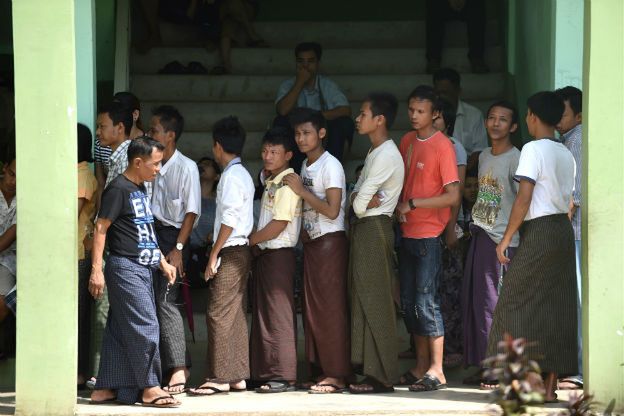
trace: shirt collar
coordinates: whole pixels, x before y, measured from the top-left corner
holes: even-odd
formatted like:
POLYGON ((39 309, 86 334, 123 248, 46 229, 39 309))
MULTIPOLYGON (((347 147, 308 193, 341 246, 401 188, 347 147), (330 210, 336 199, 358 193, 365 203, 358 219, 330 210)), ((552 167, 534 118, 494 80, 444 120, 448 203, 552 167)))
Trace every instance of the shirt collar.
POLYGON ((163 177, 167 172, 169 168, 169 166, 172 166, 177 158, 178 158, 179 151, 176 149, 173 154, 167 162, 162 165, 159 174, 163 177))
POLYGON ((582 124, 578 124, 578 125, 562 135, 561 136, 562 142, 564 142, 564 143, 571 138, 581 133, 582 129, 582 124))
POLYGON ((313 89, 304 88, 304 92, 305 91, 310 94, 316 94, 320 89, 320 87, 319 87, 321 75, 319 74, 316 75, 315 83, 313 89))
POLYGON ((110 158, 114 160, 118 159, 121 153, 125 151, 127 154, 127 149, 131 141, 132 140, 127 139, 119 145, 111 155, 110 158))
POLYGON ((223 172, 227 171, 230 167, 236 164, 240 164, 242 163, 240 157, 236 157, 230 161, 223 170, 223 172))
POLYGON ((290 173, 294 173, 294 169, 290 168, 287 168, 276 176, 271 178, 267 179, 267 183, 277 183, 282 181, 283 177, 290 173))

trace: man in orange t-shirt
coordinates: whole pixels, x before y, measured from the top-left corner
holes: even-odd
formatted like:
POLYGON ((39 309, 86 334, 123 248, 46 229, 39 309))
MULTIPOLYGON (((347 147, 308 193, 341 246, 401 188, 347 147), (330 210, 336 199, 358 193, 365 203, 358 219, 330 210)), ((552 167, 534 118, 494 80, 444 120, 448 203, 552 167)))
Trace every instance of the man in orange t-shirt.
POLYGON ((452 206, 460 203, 460 187, 454 147, 449 139, 433 127, 433 120, 439 116, 438 99, 430 86, 419 86, 410 95, 408 100, 410 121, 414 130, 406 134, 401 140, 400 149, 405 165, 405 180, 400 202, 397 207, 401 221, 402 238, 399 259, 400 286, 402 311, 408 332, 414 336, 417 353, 417 365, 403 375, 403 382, 412 383, 409 390, 416 392, 444 389, 447 385, 442 367, 444 338, 444 326, 441 313, 438 288, 442 265, 442 243, 440 237, 444 231, 450 218, 452 206))

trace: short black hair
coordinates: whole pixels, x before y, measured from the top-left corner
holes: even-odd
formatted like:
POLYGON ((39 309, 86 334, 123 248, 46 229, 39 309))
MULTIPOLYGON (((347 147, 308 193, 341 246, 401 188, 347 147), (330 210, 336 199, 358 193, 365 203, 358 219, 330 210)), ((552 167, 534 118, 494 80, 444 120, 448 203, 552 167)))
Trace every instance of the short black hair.
POLYGON ((432 102, 432 111, 441 111, 441 100, 439 96, 435 91, 434 88, 428 85, 418 85, 409 95, 407 100, 408 104, 410 100, 415 99, 421 101, 425 100, 432 102))
POLYGON ((113 101, 121 103, 124 107, 133 111, 138 110, 140 111, 140 101, 135 95, 130 92, 123 91, 115 93, 113 97, 113 101))
POLYGON ((302 42, 297 44, 294 51, 295 57, 298 57, 299 53, 303 52, 312 51, 314 52, 316 57, 319 62, 322 56, 322 47, 319 43, 315 42, 302 42))
POLYGON ((456 112, 455 108, 451 102, 444 98, 439 97, 437 106, 444 121, 448 135, 451 136, 453 135, 456 118, 456 112))
POLYGON ((386 92, 370 92, 363 101, 370 103, 371 112, 373 116, 383 115, 386 120, 386 128, 390 129, 395 121, 398 109, 398 100, 393 94, 386 92))
POLYGON ((277 126, 270 129, 265 133, 262 140, 262 144, 278 145, 282 145, 287 152, 294 152, 295 148, 295 143, 292 131, 284 127, 277 126))
POLYGON ((127 152, 128 161, 130 164, 132 160, 138 157, 144 158, 151 156, 154 148, 160 151, 164 151, 164 147, 161 143, 148 136, 144 135, 130 141, 127 152))
POLYGON ((455 70, 451 68, 441 68, 433 73, 433 82, 434 84, 439 81, 446 80, 450 82, 454 87, 459 88, 461 87, 461 78, 459 73, 455 70))
POLYGON ((3 164, 8 167, 12 162, 16 160, 16 152, 15 139, 13 136, 6 145, 4 150, 5 150, 3 157, 3 164))
POLYGON ((506 100, 501 100, 493 103, 488 109, 486 113, 486 119, 488 118, 491 111, 494 107, 499 107, 507 109, 511 111, 512 113, 512 117, 511 121, 512 125, 518 123, 518 111, 516 107, 510 102, 506 100))
POLYGON ((198 166, 200 164, 204 162, 208 162, 213 168, 217 174, 221 174, 221 169, 217 162, 216 162, 214 158, 206 156, 201 158, 196 162, 198 166))
POLYGON ((243 127, 236 116, 228 116, 219 120, 214 124, 212 132, 214 142, 219 143, 225 152, 239 156, 241 155, 244 146, 246 135, 245 131, 243 127))
POLYGON ((326 130, 326 120, 323 115, 321 111, 315 110, 310 108, 298 107, 291 111, 288 117, 292 129, 294 129, 298 126, 309 122, 313 125, 317 132, 324 127, 326 130))
POLYGON ((173 131, 175 135, 175 141, 177 142, 181 136, 183 131, 184 123, 184 119, 183 117, 176 108, 170 105, 163 105, 158 107, 157 107, 152 110, 152 115, 158 117, 161 125, 162 125, 165 132, 173 131))
POLYGON ((530 96, 527 100, 527 106, 531 112, 537 116, 543 123, 553 127, 557 125, 561 119, 565 108, 563 100, 560 96, 550 91, 541 91, 530 96))
POLYGON ((77 123, 77 149, 78 163, 85 162, 93 162, 92 151, 92 134, 89 128, 85 124, 77 123))
POLYGON ((571 86, 567 86, 562 88, 555 90, 555 92, 564 102, 568 102, 575 116, 576 115, 582 112, 582 91, 575 87, 571 86))
POLYGON ((114 101, 105 105, 98 110, 98 114, 108 114, 112 121, 114 126, 118 125, 119 123, 123 124, 126 137, 130 134, 133 124, 132 110, 125 107, 118 101, 114 101))

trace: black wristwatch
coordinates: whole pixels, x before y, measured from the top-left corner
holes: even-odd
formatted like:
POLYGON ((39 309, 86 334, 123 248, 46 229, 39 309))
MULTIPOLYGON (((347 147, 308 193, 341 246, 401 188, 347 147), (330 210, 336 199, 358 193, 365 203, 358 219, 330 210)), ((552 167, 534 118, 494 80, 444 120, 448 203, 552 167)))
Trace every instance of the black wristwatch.
POLYGON ((409 199, 408 202, 408 204, 411 210, 414 210, 416 207, 413 202, 413 199, 409 199))

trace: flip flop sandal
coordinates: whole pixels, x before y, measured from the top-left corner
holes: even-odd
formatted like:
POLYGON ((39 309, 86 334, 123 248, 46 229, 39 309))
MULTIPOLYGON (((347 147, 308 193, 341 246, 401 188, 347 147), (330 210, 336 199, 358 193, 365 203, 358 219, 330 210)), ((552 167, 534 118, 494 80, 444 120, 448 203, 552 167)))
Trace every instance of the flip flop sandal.
POLYGON ((284 381, 268 381, 261 386, 269 386, 268 390, 261 387, 256 388, 254 392, 261 393, 279 393, 295 391, 296 387, 284 381))
POLYGON ((149 402, 142 401, 142 406, 145 407, 166 408, 175 408, 180 406, 181 404, 180 402, 170 403, 166 403, 158 404, 157 402, 161 400, 168 399, 172 399, 174 398, 170 395, 166 395, 168 396, 160 396, 149 402))
POLYGON ((208 70, 199 62, 195 61, 188 63, 187 69, 189 74, 208 74, 208 70))
POLYGON ((186 392, 187 395, 194 396, 210 396, 218 394, 228 394, 230 390, 222 390, 216 387, 212 386, 201 386, 194 389, 188 389, 186 392), (202 392, 197 391, 199 390, 208 390, 212 391, 212 393, 202 392))
POLYGON ((573 378, 565 378, 560 380, 559 380, 557 384, 557 389, 560 390, 570 390, 583 389, 583 382, 573 378), (562 386, 561 387, 561 383, 570 383, 568 384, 573 385, 576 387, 562 386))
POLYGON ((174 74, 172 75, 186 74, 189 72, 187 68, 182 64, 178 61, 174 61, 167 63, 164 67, 157 72, 160 74, 174 74))
POLYGON ((334 394, 343 393, 349 390, 345 387, 342 387, 342 388, 334 384, 326 383, 319 383, 321 384, 316 384, 312 387, 316 386, 317 387, 330 387, 334 389, 330 391, 315 390, 311 388, 308 391, 309 394, 334 394))
POLYGON ((185 385, 185 383, 174 383, 176 384, 166 386, 162 389, 171 395, 176 395, 184 393, 188 390, 185 385), (172 391, 169 389, 176 387, 180 387, 178 386, 183 386, 183 389, 178 391, 172 391))
POLYGON ((559 403, 559 400, 557 395, 555 392, 554 397, 552 400, 544 400, 545 405, 546 404, 559 403))
POLYGON ((413 375, 411 371, 409 370, 404 373, 399 380, 399 383, 396 384, 399 386, 408 386, 414 384, 420 380, 420 379, 413 375), (401 382, 401 378, 405 381, 401 382))
POLYGON ((409 387, 409 391, 416 392, 434 391, 439 390, 445 389, 448 387, 447 384, 443 383, 436 377, 429 374, 425 374, 422 379, 421 379, 414 384, 409 387), (416 387, 421 386, 423 387, 416 387))
POLYGON ((247 390, 246 386, 245 388, 238 389, 240 388, 234 388, 230 387, 230 392, 238 393, 241 392, 246 392, 247 390))
POLYGON ((116 404, 117 400, 117 397, 113 397, 115 398, 111 398, 103 400, 90 400, 89 403, 91 405, 99 405, 116 404))
POLYGON ((354 384, 349 387, 348 391, 352 394, 366 394, 389 393, 394 393, 395 391, 394 386, 386 386, 378 381, 374 379, 370 378, 366 378, 360 383, 354 384), (370 386, 372 389, 364 389, 352 388, 359 386, 370 386))
POLYGON ((479 386, 480 391, 481 390, 495 390, 499 388, 499 381, 495 379, 483 379, 479 386))

